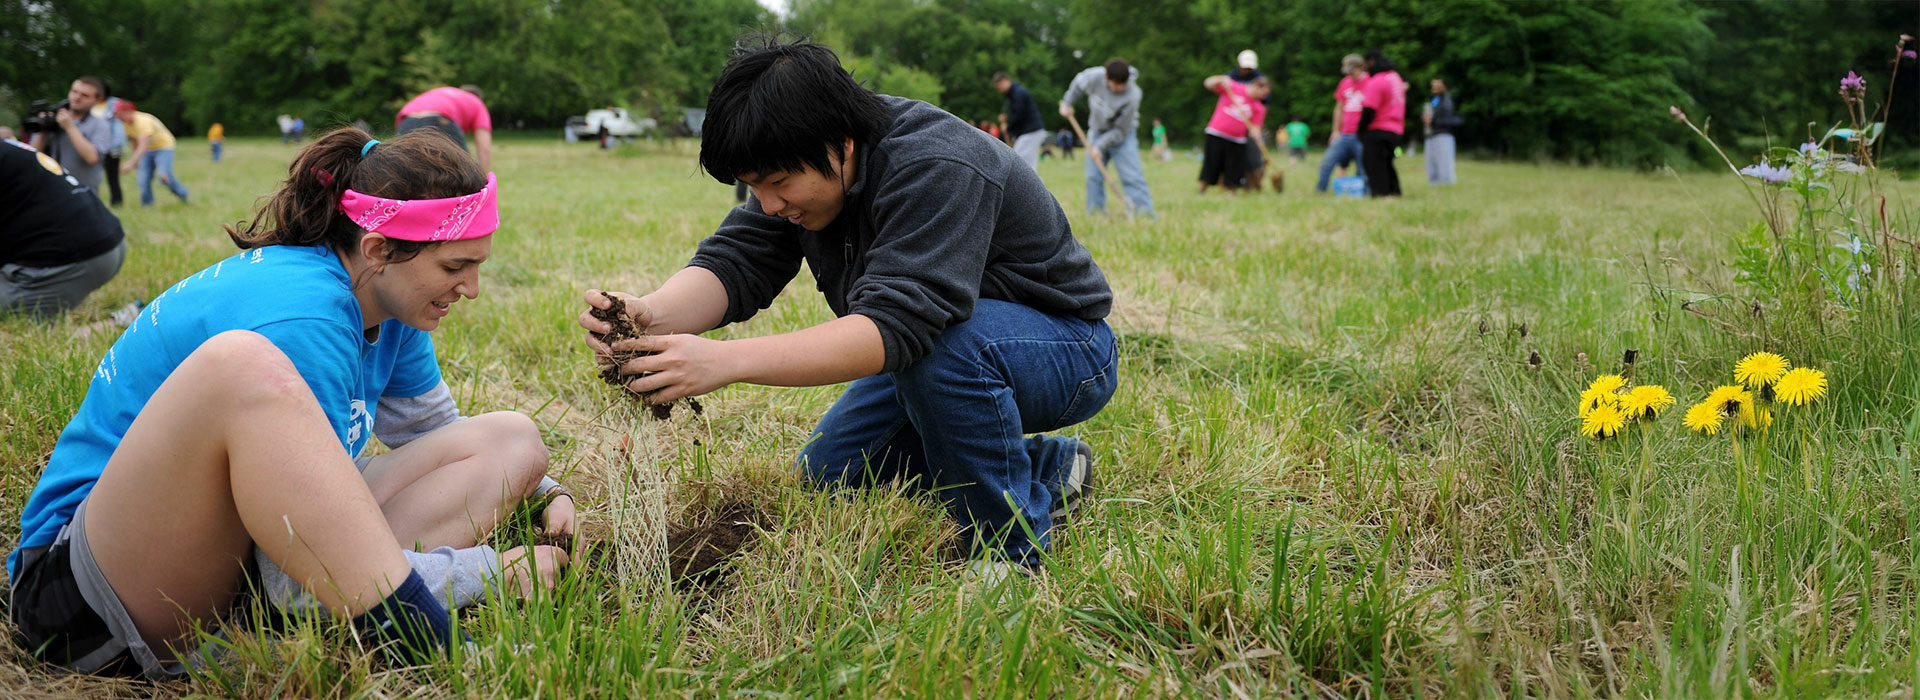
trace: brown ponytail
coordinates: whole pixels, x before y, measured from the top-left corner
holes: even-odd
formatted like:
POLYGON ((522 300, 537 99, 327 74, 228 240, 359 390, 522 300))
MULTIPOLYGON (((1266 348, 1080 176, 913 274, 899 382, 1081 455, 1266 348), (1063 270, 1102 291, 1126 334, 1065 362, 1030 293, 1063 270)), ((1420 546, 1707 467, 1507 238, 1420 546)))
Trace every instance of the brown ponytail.
MULTIPOLYGON (((365 232, 337 209, 345 189, 392 199, 434 199, 470 194, 484 188, 486 177, 472 157, 439 132, 428 130, 411 132, 380 143, 362 155, 371 135, 351 127, 330 131, 297 155, 281 188, 259 210, 253 220, 224 227, 227 234, 243 250, 272 245, 325 245, 341 253, 353 250, 365 232)), ((410 258, 430 244, 389 239, 390 263, 410 258)))

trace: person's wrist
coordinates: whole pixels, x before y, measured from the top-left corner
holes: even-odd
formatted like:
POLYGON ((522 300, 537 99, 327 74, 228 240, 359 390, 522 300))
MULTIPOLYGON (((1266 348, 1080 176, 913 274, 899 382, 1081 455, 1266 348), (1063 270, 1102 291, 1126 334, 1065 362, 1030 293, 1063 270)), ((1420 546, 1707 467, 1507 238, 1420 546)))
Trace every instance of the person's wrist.
POLYGON ((761 364, 747 361, 746 356, 751 346, 736 340, 716 340, 715 353, 718 359, 716 366, 720 369, 719 386, 726 386, 755 379, 748 375, 747 368, 761 364))

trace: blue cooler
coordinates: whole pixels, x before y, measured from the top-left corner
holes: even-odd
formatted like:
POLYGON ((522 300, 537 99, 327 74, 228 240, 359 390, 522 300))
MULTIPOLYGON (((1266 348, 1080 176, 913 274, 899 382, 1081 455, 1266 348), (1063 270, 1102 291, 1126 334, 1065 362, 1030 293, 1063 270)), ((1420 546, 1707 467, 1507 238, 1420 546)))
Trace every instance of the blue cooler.
POLYGON ((1359 176, 1349 176, 1333 179, 1330 184, 1332 192, 1336 195, 1360 198, 1366 195, 1366 182, 1364 178, 1359 176))

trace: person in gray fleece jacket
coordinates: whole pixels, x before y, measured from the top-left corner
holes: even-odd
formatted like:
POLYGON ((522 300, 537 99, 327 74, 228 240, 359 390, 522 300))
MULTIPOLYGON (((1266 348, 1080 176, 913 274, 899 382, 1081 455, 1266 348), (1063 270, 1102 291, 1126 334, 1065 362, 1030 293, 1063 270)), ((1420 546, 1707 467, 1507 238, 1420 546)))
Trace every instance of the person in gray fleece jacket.
MULTIPOLYGON (((1088 420, 1108 402, 1117 385, 1117 349, 1105 318, 1113 303, 1107 280, 1036 173, 988 135, 927 103, 875 94, 854 82, 831 50, 817 44, 761 38, 737 49, 710 94, 700 156, 704 169, 720 182, 745 181, 753 192, 698 248, 689 265, 644 297, 615 293, 647 335, 609 347, 596 336, 612 329, 586 311, 579 316, 590 347, 602 357, 617 349, 652 352, 622 365, 628 388, 658 403, 704 394, 734 383, 806 387, 851 382, 799 453, 795 467, 814 484, 829 488, 863 486, 897 479, 934 491, 969 534, 974 554, 989 575, 1040 564, 1052 527, 1061 524, 1091 482, 1093 449, 1077 439, 1041 434, 1088 420), (836 319, 784 334, 717 340, 696 335, 752 316, 771 305, 805 263, 836 319)), ((598 289, 587 291, 588 305, 608 306, 598 289)))
POLYGON ((1151 194, 1146 182, 1140 160, 1137 134, 1143 92, 1137 84, 1138 70, 1122 59, 1114 58, 1104 65, 1091 67, 1076 75, 1059 103, 1059 114, 1072 119, 1075 112, 1073 104, 1084 96, 1090 109, 1086 125, 1090 157, 1084 166, 1088 213, 1104 212, 1106 198, 1105 179, 1096 161, 1107 164, 1130 203, 1131 213, 1151 216, 1154 212, 1151 194))

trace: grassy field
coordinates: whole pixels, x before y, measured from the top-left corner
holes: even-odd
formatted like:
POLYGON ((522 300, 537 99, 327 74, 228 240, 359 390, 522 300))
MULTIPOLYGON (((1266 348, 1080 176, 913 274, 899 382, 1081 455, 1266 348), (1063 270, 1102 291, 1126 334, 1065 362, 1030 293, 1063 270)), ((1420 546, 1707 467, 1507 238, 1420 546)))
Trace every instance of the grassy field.
MULTIPOLYGON (((946 551, 954 532, 931 499, 892 491, 831 498, 805 489, 787 473, 792 456, 840 389, 725 388, 667 422, 648 421, 599 382, 574 320, 587 287, 644 292, 676 270, 731 204, 731 190, 698 173, 691 143, 618 150, 507 139, 496 152, 504 223, 477 302, 460 304, 436 336, 444 371, 466 413, 520 409, 545 426, 556 476, 579 492, 596 548, 549 601, 485 605, 465 618, 484 651, 423 670, 393 671, 341 647, 337 628, 241 643, 239 662, 157 692, 251 697, 1184 696, 1911 696, 1920 678, 1920 499, 1911 451, 1920 435, 1912 311, 1867 332, 1769 332, 1734 293, 1727 235, 1757 218, 1732 177, 1463 162, 1458 188, 1426 189, 1419 159, 1400 160, 1408 196, 1383 202, 1311 196, 1311 166, 1290 167, 1285 195, 1196 196, 1197 160, 1148 164, 1159 218, 1087 217, 1079 163, 1043 162, 1042 172, 1115 288, 1123 384, 1104 413, 1074 430, 1098 450, 1098 497, 1058 537, 1048 573, 995 592, 968 583, 946 551), (1807 417, 1781 421, 1771 462, 1682 430, 1676 413, 1653 424, 1647 439, 1596 444, 1578 437, 1574 397, 1629 349, 1638 350, 1637 380, 1672 388, 1684 407, 1725 382, 1740 355, 1765 348, 1828 371, 1833 393, 1807 417), (699 522, 722 510, 758 524, 724 580, 682 590, 658 570, 665 523, 699 522)), ((219 225, 243 218, 283 175, 293 148, 242 139, 214 166, 201 142, 183 142, 178 168, 195 201, 119 210, 133 246, 123 273, 60 325, 0 318, 0 549, 14 546, 19 509, 114 333, 77 337, 78 329, 233 252, 219 225)), ((0 650, 0 694, 149 694, 147 686, 49 675, 9 644, 0 650)), ((831 318, 804 271, 774 308, 722 338, 788 331, 831 318)), ((1892 192, 1891 211, 1913 212, 1920 190, 1907 182, 1892 192)))

